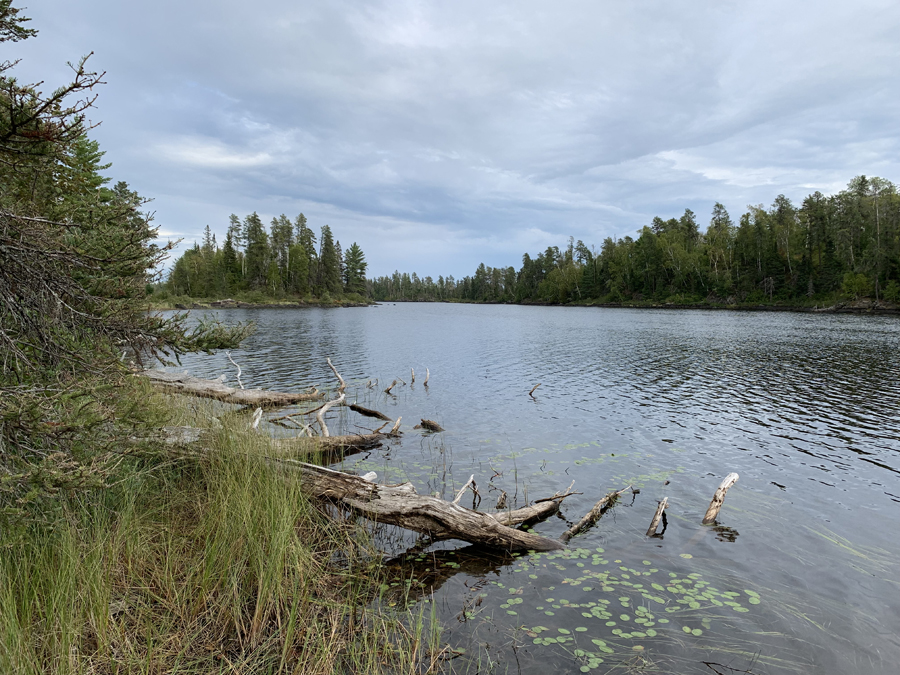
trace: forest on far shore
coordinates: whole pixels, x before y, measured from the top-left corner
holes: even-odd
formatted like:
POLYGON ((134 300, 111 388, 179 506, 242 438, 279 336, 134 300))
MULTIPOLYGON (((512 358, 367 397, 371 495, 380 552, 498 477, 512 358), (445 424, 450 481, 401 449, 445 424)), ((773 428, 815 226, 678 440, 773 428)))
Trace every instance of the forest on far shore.
POLYGON ((696 215, 689 208, 678 218, 655 218, 634 237, 604 239, 599 251, 571 238, 564 250, 553 245, 534 257, 525 252, 520 269, 479 265, 472 276, 431 278, 399 272, 367 281, 368 295, 376 301, 430 301, 583 303, 652 301, 677 304, 708 302, 779 304, 809 304, 841 294, 855 298, 867 297, 894 302, 900 301, 900 197, 894 184, 882 178, 858 176, 842 191, 828 197, 817 191, 805 198, 799 207, 780 194, 770 207, 752 206, 735 222, 722 204, 715 204, 706 231, 702 231, 696 215))

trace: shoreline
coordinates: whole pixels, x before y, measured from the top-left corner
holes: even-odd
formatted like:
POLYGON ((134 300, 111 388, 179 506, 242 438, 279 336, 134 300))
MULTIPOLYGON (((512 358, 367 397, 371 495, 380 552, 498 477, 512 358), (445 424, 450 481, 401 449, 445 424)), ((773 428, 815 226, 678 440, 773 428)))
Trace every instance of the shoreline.
POLYGON ((900 305, 867 299, 841 302, 826 306, 817 306, 765 304, 687 303, 683 304, 646 301, 628 302, 591 302, 560 304, 549 302, 531 301, 515 303, 511 302, 500 302, 449 300, 408 300, 404 299, 360 302, 354 301, 323 302, 319 301, 274 301, 258 303, 227 299, 218 301, 183 303, 151 303, 151 310, 158 311, 233 309, 293 309, 370 307, 386 304, 407 303, 497 305, 507 305, 553 307, 589 307, 619 309, 706 310, 752 312, 780 312, 822 314, 847 314, 881 316, 900 316, 900 305))

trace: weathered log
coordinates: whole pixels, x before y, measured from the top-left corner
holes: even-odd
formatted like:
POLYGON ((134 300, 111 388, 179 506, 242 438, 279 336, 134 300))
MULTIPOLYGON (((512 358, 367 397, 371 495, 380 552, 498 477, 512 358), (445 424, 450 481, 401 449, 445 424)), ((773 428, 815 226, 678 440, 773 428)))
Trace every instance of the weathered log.
POLYGON ((663 516, 664 512, 668 507, 668 496, 658 503, 658 506, 653 517, 646 536, 651 536, 655 535, 658 528, 659 523, 663 516))
POLYGON ((350 409, 365 416, 377 418, 386 421, 393 421, 392 419, 383 413, 370 409, 364 407, 354 403, 355 404, 346 404, 350 409))
POLYGON ((277 392, 258 389, 237 389, 227 386, 220 381, 197 378, 183 373, 174 373, 157 370, 145 370, 136 375, 148 378, 156 386, 166 391, 213 399, 237 405, 257 407, 275 407, 288 405, 303 401, 311 401, 319 399, 321 395, 317 393, 297 393, 277 392))
POLYGON ((436 540, 457 539, 513 551, 533 550, 538 551, 558 550, 564 547, 560 542, 502 525, 496 516, 471 510, 434 497, 417 494, 411 485, 376 485, 356 476, 301 462, 289 460, 279 460, 280 465, 299 473, 301 488, 311 495, 337 500, 361 515, 376 522, 395 525, 428 535, 436 540))
POLYGON ((617 492, 611 492, 598 501, 586 515, 577 523, 564 532, 560 539, 564 544, 583 530, 593 525, 601 516, 604 511, 615 502, 619 495, 630 489, 631 485, 617 492))
POLYGON ((421 423, 413 428, 416 429, 425 429, 432 432, 441 432, 445 430, 437 423, 431 420, 425 419, 421 419, 421 423))
POLYGON ((717 489, 702 521, 704 525, 713 523, 715 520, 724 502, 725 497, 728 490, 732 485, 738 481, 739 477, 737 473, 732 472, 728 474, 717 489))

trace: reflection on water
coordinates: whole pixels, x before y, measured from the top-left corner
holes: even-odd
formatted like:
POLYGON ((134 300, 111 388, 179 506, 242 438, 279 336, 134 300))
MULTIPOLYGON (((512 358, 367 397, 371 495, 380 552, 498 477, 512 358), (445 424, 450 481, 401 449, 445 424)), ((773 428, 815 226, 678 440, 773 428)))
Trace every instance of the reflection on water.
MULTIPOLYGON (((643 490, 633 503, 616 505, 593 530, 573 540, 567 558, 526 557, 513 564, 457 553, 465 563, 447 564, 453 553, 433 553, 432 568, 442 570, 434 599, 452 644, 468 643, 486 659, 514 659, 523 672, 601 671, 626 657, 678 672, 709 672, 704 660, 762 672, 885 673, 900 656, 900 574, 898 570, 900 502, 900 322, 892 318, 762 313, 402 304, 347 310, 232 310, 219 312, 227 321, 254 319, 260 328, 241 350, 232 351, 247 386, 290 389, 334 385, 325 358, 330 356, 360 404, 403 419, 403 440, 344 461, 346 468, 376 470, 381 480, 412 480, 420 491, 450 496, 474 473, 486 504, 507 491, 511 508, 565 489, 573 479, 582 495, 566 500, 560 517, 574 523, 601 495, 632 483, 643 490), (760 601, 722 615, 720 595, 667 591, 662 615, 653 614, 652 583, 637 588, 632 574, 617 568, 642 569, 645 559, 667 579, 697 574, 718 593, 757 593, 760 601), (732 470, 741 474, 713 528, 697 525, 719 481, 732 470), (627 614, 654 632, 621 628, 592 617, 609 598, 629 606, 627 614), (665 537, 644 537, 658 499, 670 498, 665 537), (602 548, 616 573, 577 556, 574 552, 602 548), (423 417, 437 421, 447 432, 427 436, 411 428, 423 417), (390 397, 381 392, 394 378, 410 383, 410 368, 416 368, 418 383, 397 386, 390 397), (478 613, 464 613, 478 583, 478 613), (522 602, 502 608, 512 586, 522 602), (671 617, 668 624, 646 619, 645 613, 671 617), (432 374, 429 388, 420 384, 427 366, 432 374), (378 378, 380 387, 366 390, 364 382, 378 378), (597 569, 587 578, 578 564, 597 569), (603 641, 613 656, 591 641, 603 641)), ((183 367, 200 376, 234 375, 224 354, 184 358, 183 367)), ((334 420, 349 432, 372 427, 372 421, 343 409, 334 420)), ((535 529, 556 538, 568 525, 554 518, 535 529)))

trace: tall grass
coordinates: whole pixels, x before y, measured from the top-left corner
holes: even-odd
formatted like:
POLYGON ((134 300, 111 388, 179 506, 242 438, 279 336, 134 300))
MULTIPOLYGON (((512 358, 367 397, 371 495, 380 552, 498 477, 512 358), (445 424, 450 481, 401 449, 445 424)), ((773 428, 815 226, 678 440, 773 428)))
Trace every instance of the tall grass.
POLYGON ((269 439, 246 431, 246 422, 236 415, 221 424, 213 419, 213 406, 167 400, 166 405, 175 406, 172 422, 217 428, 201 455, 176 457, 160 444, 148 443, 124 462, 114 485, 68 497, 56 523, 31 526, 16 543, 0 550, 0 669, 5 673, 335 673, 425 672, 436 663, 438 635, 428 612, 396 612, 378 601, 382 582, 378 556, 360 525, 307 499, 294 479, 264 460, 269 439))

